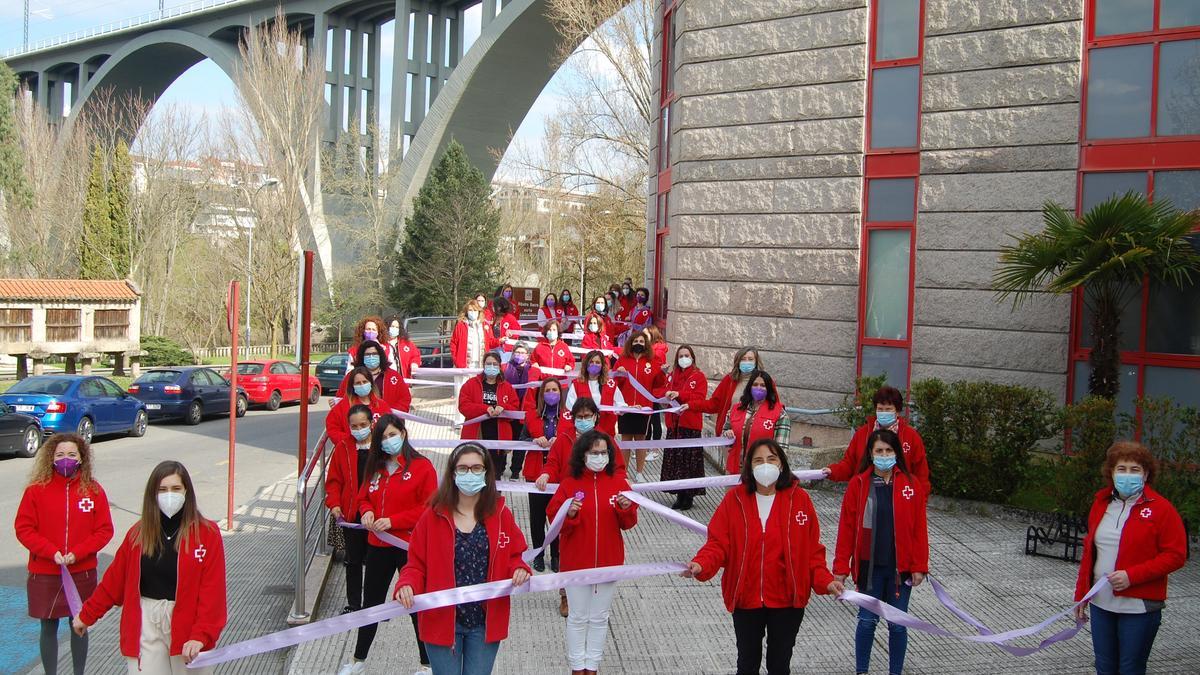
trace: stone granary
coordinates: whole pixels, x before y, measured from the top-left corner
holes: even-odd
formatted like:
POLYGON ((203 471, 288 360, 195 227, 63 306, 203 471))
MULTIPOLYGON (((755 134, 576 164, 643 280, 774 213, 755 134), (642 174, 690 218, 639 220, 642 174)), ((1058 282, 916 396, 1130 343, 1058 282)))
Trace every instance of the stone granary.
POLYGON ((140 344, 140 291, 131 281, 109 280, 36 279, 0 279, 0 353, 16 357, 18 380, 28 376, 32 361, 32 374, 41 374, 45 360, 52 356, 64 357, 67 373, 74 373, 78 367, 88 375, 94 362, 104 353, 113 357, 115 375, 123 375, 127 364, 135 378, 139 374, 140 344))

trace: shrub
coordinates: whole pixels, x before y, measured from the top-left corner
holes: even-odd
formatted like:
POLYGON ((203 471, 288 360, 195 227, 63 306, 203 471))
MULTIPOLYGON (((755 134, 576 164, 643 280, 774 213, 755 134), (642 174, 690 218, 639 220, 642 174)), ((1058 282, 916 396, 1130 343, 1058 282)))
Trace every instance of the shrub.
POLYGON ((142 336, 140 342, 142 350, 146 352, 141 361, 142 366, 150 367, 192 364, 196 362, 194 355, 184 348, 178 343, 168 338, 160 336, 142 336))
POLYGON ((1051 396, 1041 389, 984 382, 955 382, 948 385, 936 379, 914 382, 911 398, 920 414, 920 430, 925 443, 934 491, 942 495, 1005 503, 1022 483, 1030 462, 1030 452, 1039 441, 1050 436, 1056 428, 1056 407, 1051 396))
POLYGON ((1059 417, 1060 425, 1067 430, 1065 438, 1067 444, 1046 484, 1056 496, 1054 503, 1058 505, 1054 511, 1082 517, 1086 517, 1094 500, 1095 493, 1104 485, 1100 470, 1108 449, 1118 437, 1119 431, 1113 400, 1090 395, 1077 403, 1063 408, 1059 417))
POLYGON ((855 381, 855 395, 844 395, 840 409, 836 414, 837 419, 847 427, 853 430, 865 424, 867 417, 874 415, 873 396, 886 383, 886 375, 858 377, 855 381))
MULTIPOLYGON (((1138 399, 1137 404, 1141 411, 1141 442, 1147 446, 1159 461, 1159 471, 1153 486, 1174 505, 1191 527, 1200 521, 1200 413, 1197 409, 1178 405, 1170 398, 1138 399)), ((1132 437, 1138 420, 1128 415, 1121 415, 1124 436, 1132 437)))

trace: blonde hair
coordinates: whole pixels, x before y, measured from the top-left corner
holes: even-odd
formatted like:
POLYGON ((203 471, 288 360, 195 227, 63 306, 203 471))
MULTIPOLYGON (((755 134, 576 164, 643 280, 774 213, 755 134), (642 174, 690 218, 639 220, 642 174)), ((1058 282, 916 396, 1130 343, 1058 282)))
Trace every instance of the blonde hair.
POLYGON ((480 307, 475 298, 470 298, 464 305, 459 315, 459 320, 468 320, 467 316, 467 312, 473 309, 480 313, 479 319, 482 319, 482 315, 484 308, 480 307))
POLYGON ((78 480, 80 489, 85 493, 91 493, 96 489, 93 477, 92 454, 90 446, 81 435, 73 433, 56 433, 44 441, 37 451, 33 467, 30 474, 29 485, 47 485, 54 475, 53 458, 57 444, 65 442, 73 443, 79 451, 80 457, 80 467, 73 478, 78 480))

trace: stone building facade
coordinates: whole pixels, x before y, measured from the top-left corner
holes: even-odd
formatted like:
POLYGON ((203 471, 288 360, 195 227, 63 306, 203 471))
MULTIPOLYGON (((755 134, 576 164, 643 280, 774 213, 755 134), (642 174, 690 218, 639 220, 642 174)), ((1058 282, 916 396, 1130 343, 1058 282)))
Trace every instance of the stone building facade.
MULTIPOLYGON (((760 347, 790 406, 833 407, 852 389, 855 375, 885 372, 901 389, 922 378, 978 379, 1038 386, 1065 400, 1086 388, 1087 337, 1079 298, 1045 295, 1015 310, 989 290, 999 251, 1010 235, 1040 229, 1042 205, 1048 200, 1078 208, 1129 188, 1169 198, 1178 206, 1200 209, 1200 130, 1185 115, 1200 110, 1200 3, 1163 0, 662 0, 655 48, 660 112, 651 170, 647 271, 670 342, 693 344, 706 373, 729 371, 733 350, 749 343, 760 347), (1106 130, 1107 117, 1138 117, 1141 96, 1156 112, 1148 131, 1106 130), (1145 73, 1125 64, 1138 61, 1120 49, 1154 54, 1145 73), (1174 128, 1164 125, 1164 104, 1184 120, 1174 128), (1094 120, 1088 127, 1089 63, 1094 120), (1136 97, 1119 92, 1141 85, 1136 97)), ((1200 405, 1200 292, 1171 293, 1149 287, 1125 321, 1133 342, 1126 346, 1123 396, 1174 394, 1200 405), (1182 314, 1185 326, 1167 325, 1182 314)))

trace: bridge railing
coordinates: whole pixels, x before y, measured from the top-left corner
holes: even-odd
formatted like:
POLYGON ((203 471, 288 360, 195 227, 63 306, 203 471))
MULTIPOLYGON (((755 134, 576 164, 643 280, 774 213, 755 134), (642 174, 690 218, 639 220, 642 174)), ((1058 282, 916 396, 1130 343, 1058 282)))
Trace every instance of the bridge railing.
POLYGON ((297 479, 296 504, 296 535, 295 588, 294 606, 288 618, 289 624, 307 623, 311 618, 307 609, 308 591, 306 584, 309 570, 317 556, 326 556, 330 554, 327 543, 329 520, 329 511, 325 504, 325 479, 331 446, 324 431, 315 444, 303 472, 297 479))

